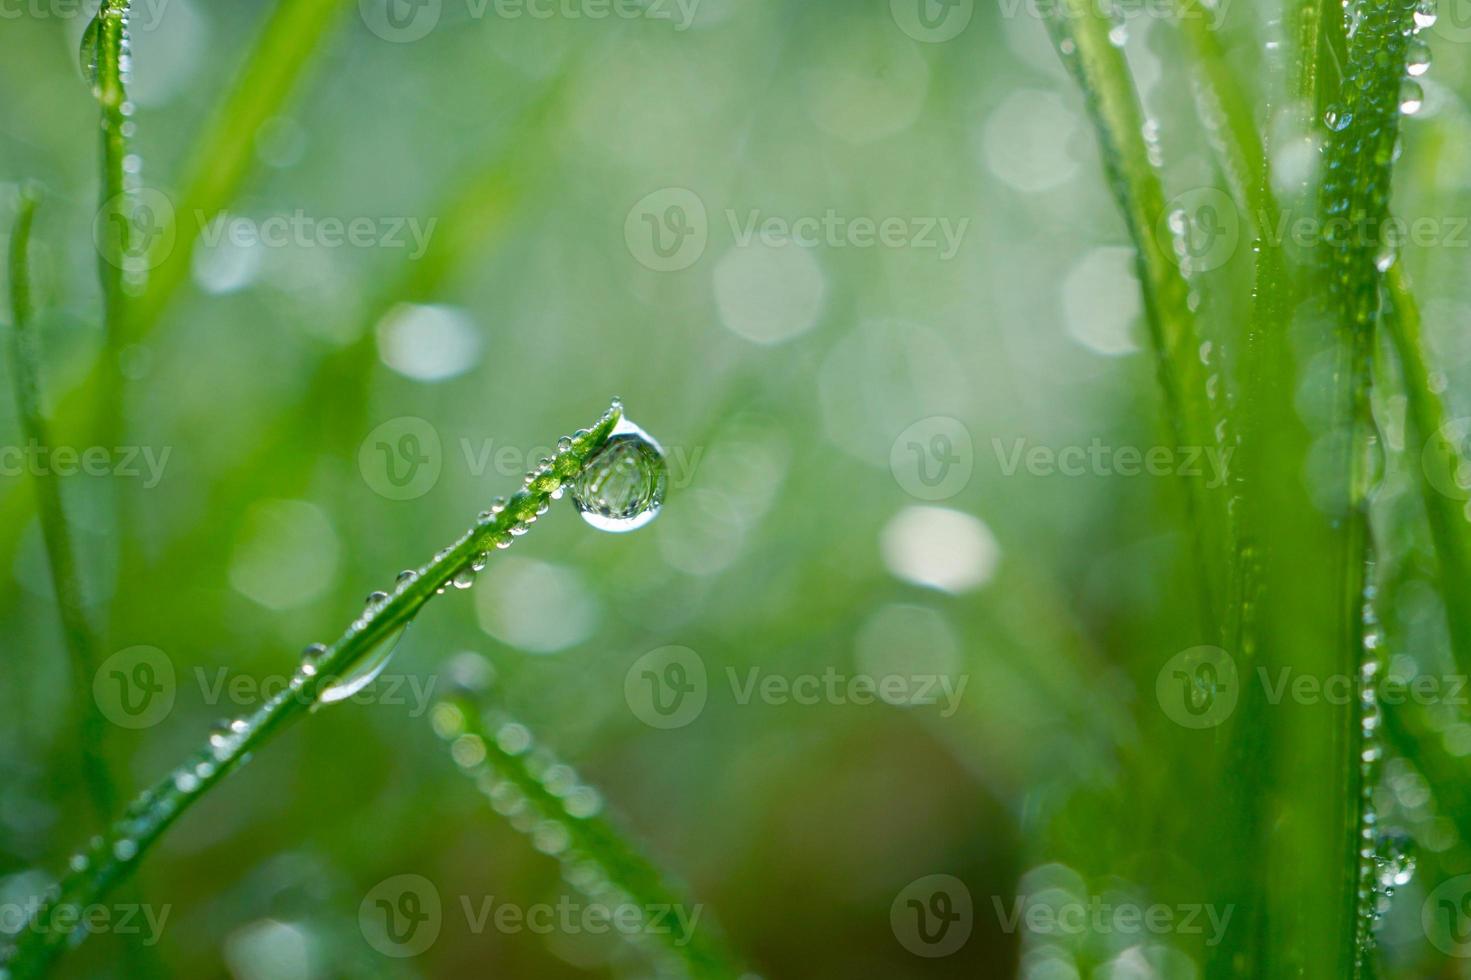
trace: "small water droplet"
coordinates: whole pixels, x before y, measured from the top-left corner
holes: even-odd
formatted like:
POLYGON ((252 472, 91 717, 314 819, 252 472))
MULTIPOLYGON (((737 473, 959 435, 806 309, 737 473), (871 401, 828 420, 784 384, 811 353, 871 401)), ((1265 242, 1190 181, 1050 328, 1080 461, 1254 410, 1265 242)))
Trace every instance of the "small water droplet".
POLYGON ((1374 854, 1379 885, 1386 890, 1406 885, 1412 880, 1416 865, 1415 845, 1412 837, 1403 831, 1391 830, 1378 835, 1374 854))
POLYGON ((85 79, 94 86, 94 95, 100 82, 100 47, 102 28, 101 17, 94 17, 85 29, 80 42, 79 53, 79 63, 85 79))
POLYGON ((300 669, 302 674, 309 677, 316 675, 321 662, 328 652, 328 648, 324 644, 314 643, 306 647, 302 653, 300 669))
POLYGON ((136 856, 138 849, 136 842, 128 838, 121 838, 114 843, 113 848, 113 854, 120 861, 129 861, 136 856))
POLYGON ((1406 53, 1406 69, 1409 75, 1415 77, 1422 76, 1428 71, 1431 61, 1431 50, 1429 44, 1423 37, 1415 36, 1408 41, 1406 53))
POLYGON ((1328 129, 1335 132, 1340 132, 1347 128, 1352 122, 1352 113, 1348 111, 1341 105, 1335 104, 1325 111, 1324 122, 1328 129))
POLYGON ((319 695, 321 703, 335 703, 348 699, 364 688, 379 676, 390 660, 409 624, 405 624, 391 632, 354 665, 350 667, 348 673, 324 688, 319 695))
POLYGON ((474 585, 476 572, 472 569, 467 567, 457 572, 453 577, 451 581, 455 588, 461 590, 466 590, 470 588, 474 585))
POLYGON ((586 522, 602 531, 625 532, 644 526, 657 516, 667 488, 668 470, 659 444, 627 419, 622 419, 606 444, 589 460, 571 487, 573 503, 586 522))
POLYGON ((1413 115, 1422 107, 1424 98, 1422 86, 1413 79, 1407 78, 1402 81, 1399 96, 1399 107, 1401 112, 1407 115, 1413 115))
POLYGON ((1415 28, 1419 30, 1431 27, 1437 22, 1437 13, 1435 0, 1421 0, 1416 9, 1413 16, 1415 28))

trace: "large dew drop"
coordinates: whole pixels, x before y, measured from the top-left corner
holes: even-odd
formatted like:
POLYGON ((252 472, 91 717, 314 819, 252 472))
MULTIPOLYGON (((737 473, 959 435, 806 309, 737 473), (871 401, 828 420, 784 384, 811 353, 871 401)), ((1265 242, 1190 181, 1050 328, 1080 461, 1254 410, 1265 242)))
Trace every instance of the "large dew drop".
POLYGON ((323 703, 334 703, 350 698, 373 682, 387 666, 409 624, 406 623, 388 635, 343 676, 321 690, 318 700, 323 703))
POLYGON ((589 460, 571 487, 572 500, 586 522, 594 527, 609 532, 626 532, 642 527, 654 519, 663 503, 668 481, 668 468, 660 447, 655 440, 626 418, 618 423, 606 445, 589 460))

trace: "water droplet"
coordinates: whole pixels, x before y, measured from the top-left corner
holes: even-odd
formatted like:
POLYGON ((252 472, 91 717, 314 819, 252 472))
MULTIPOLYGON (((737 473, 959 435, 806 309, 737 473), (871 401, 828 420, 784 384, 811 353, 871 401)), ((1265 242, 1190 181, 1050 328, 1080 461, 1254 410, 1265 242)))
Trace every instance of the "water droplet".
POLYGON ((416 580, 418 576, 417 570, 409 569, 405 569, 396 576, 395 582, 400 585, 416 580))
POLYGON ((137 843, 129 838, 121 838, 114 843, 113 848, 113 854, 120 861, 129 861, 136 856, 138 849, 137 843))
POLYGON ((1408 884, 1412 878, 1416 867, 1415 843, 1412 837, 1403 831, 1393 830, 1378 835, 1375 848, 1375 857, 1380 887, 1391 890, 1408 884))
POLYGON ((1340 132, 1347 128, 1352 122, 1352 113, 1348 111, 1341 105, 1335 104, 1325 111, 1324 120, 1328 129, 1335 132, 1340 132))
POLYGON ((668 472, 661 448, 654 440, 626 419, 619 422, 607 444, 590 459, 571 487, 573 502, 584 519, 595 528, 612 532, 625 532, 644 526, 657 516, 667 488, 668 472))
POLYGON ((388 593, 381 591, 373 591, 366 597, 365 604, 370 610, 382 605, 389 597, 388 593))
POLYGON ((601 795, 594 787, 582 785, 568 793, 564 799, 564 807, 569 816, 580 819, 585 819, 596 815, 601 811, 603 804, 601 795))
POLYGON ((1422 76, 1428 71, 1431 61, 1431 50, 1429 44, 1424 38, 1417 36, 1411 38, 1408 42, 1406 53, 1406 69, 1409 75, 1415 77, 1422 76))
POLYGON ((409 624, 405 624, 390 633, 354 665, 350 667, 349 672, 320 691, 319 700, 323 703, 335 703, 351 697, 376 679, 389 662, 409 624))
POLYGON ((566 828, 561 824, 553 820, 544 820, 535 826, 532 832, 532 841, 534 848, 543 853, 555 856, 565 851, 570 842, 570 836, 566 828))
POLYGON ((1437 20, 1437 14, 1435 0, 1421 0, 1416 9, 1413 16, 1414 24, 1417 30, 1425 29, 1434 25, 1437 20))
POLYGON ((94 94, 100 82, 100 47, 102 28, 101 17, 94 17, 88 25, 82 36, 79 49, 79 63, 85 79, 94 86, 94 94))
POLYGON ((303 675, 310 677, 316 675, 321 662, 328 652, 328 648, 320 643, 313 643, 306 647, 302 653, 300 670, 303 675))
POLYGON ((470 588, 474 585, 476 573, 474 569, 468 567, 462 569, 455 574, 451 581, 455 588, 461 590, 466 590, 470 588))
POLYGON ((1423 90, 1419 83, 1413 79, 1407 78, 1402 81, 1399 97, 1399 107, 1401 112, 1407 115, 1412 115, 1419 111, 1423 103, 1423 90))
POLYGON ((531 745, 531 734, 526 727, 516 722, 509 722, 500 727, 496 734, 496 741, 499 748, 504 752, 510 755, 518 755, 526 751, 531 745))

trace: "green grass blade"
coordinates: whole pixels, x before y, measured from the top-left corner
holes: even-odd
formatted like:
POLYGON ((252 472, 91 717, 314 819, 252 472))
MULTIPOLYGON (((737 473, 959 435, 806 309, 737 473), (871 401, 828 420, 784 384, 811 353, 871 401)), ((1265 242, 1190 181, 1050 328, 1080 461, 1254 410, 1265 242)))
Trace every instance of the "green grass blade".
POLYGON ((1471 472, 1460 441, 1448 437, 1451 421, 1444 402, 1431 379, 1431 370, 1424 347, 1420 314, 1401 264, 1397 262, 1386 273, 1386 291, 1391 304, 1384 322, 1401 367, 1410 433, 1407 445, 1425 450, 1413 461, 1439 567, 1440 588, 1446 611, 1452 649, 1462 672, 1471 673, 1471 607, 1458 590, 1471 580, 1471 527, 1466 502, 1446 492, 1451 487, 1437 488, 1430 478, 1431 458, 1453 482, 1457 473, 1471 472))
MULTIPOLYGON (((1111 41, 1112 22, 1087 0, 1063 0, 1048 21, 1057 50, 1083 92, 1095 125, 1109 182, 1136 250, 1136 266, 1167 416, 1176 445, 1207 447, 1217 443, 1206 392, 1207 373, 1199 355, 1200 344, 1189 302, 1190 288, 1174 256, 1167 251, 1157 231, 1166 215, 1166 202, 1160 178, 1144 137, 1146 120, 1122 51, 1111 41)), ((1224 538, 1219 502, 1210 498, 1197 481, 1188 490, 1189 509, 1199 529, 1202 619, 1216 632, 1224 538)))
POLYGON ((306 713, 337 680, 345 676, 410 623, 428 601, 445 591, 457 576, 474 575, 492 550, 507 547, 516 535, 526 532, 607 440, 622 417, 622 405, 617 401, 593 427, 562 443, 552 461, 529 474, 522 490, 486 512, 458 539, 412 575, 401 576, 393 592, 370 604, 335 641, 297 671, 288 687, 211 738, 204 748, 144 793, 125 811, 121 820, 72 860, 73 871, 31 916, 8 963, 9 980, 24 980, 43 974, 56 955, 72 941, 85 937, 78 919, 64 910, 90 906, 133 871, 153 844, 180 815, 248 759, 273 736, 306 713))
MULTIPOLYGON (((1406 0, 1353 7, 1354 29, 1348 34, 1343 75, 1328 115, 1333 120, 1323 154, 1324 175, 1319 188, 1319 209, 1325 218, 1327 271, 1326 312, 1339 336, 1334 416, 1347 434, 1342 470, 1348 474, 1347 516, 1332 566, 1342 578, 1342 643, 1356 654, 1354 676, 1377 677, 1379 657, 1367 648, 1364 636, 1374 613, 1367 599, 1367 571, 1373 552, 1367 511, 1374 476, 1368 455, 1376 433, 1369 402, 1375 333, 1383 286, 1377 233, 1388 214, 1393 149, 1399 133, 1400 95, 1415 4, 1406 0)), ((1367 719, 1378 716, 1371 681, 1364 699, 1356 699, 1348 733, 1345 763, 1351 776, 1350 812, 1343 845, 1351 856, 1372 840, 1374 819, 1369 800, 1374 767, 1359 761, 1365 744, 1367 719)), ((1343 887, 1354 927, 1347 953, 1355 977, 1371 968, 1374 863, 1371 858, 1351 861, 1343 887)))
MULTIPOLYGON (((74 547, 65 512, 58 475, 44 466, 35 475, 36 500, 52 585, 73 670, 74 709, 81 727, 82 772, 91 803, 104 823, 113 817, 117 791, 105 757, 104 736, 108 725, 90 694, 91 679, 98 665, 98 632, 81 589, 74 547)), ((10 243, 9 270, 12 317, 12 366, 17 409, 25 439, 36 445, 49 448, 51 441, 40 394, 41 350, 30 289, 29 245, 38 199, 31 191, 23 189, 10 243)))
POLYGON ((652 959, 660 976, 687 976, 697 978, 734 978, 742 975, 735 958, 711 931, 707 918, 644 857, 603 813, 601 793, 584 782, 485 693, 455 693, 435 706, 431 717, 437 735, 449 742, 452 758, 515 828, 531 836, 537 849, 559 860, 565 880, 592 900, 612 909, 625 904, 644 909, 659 907, 684 909, 685 917, 662 925, 650 922, 622 935, 652 959))
POLYGON ((129 0, 104 0, 84 39, 84 59, 95 74, 92 89, 99 103, 101 115, 101 171, 99 219, 105 222, 105 240, 98 249, 98 270, 103 299, 104 339, 99 393, 96 402, 95 426, 99 445, 116 445, 121 424, 122 380, 120 356, 131 335, 133 298, 143 289, 148 265, 140 253, 133 196, 139 184, 137 160, 129 155, 133 108, 126 91, 127 62, 130 58, 128 32, 129 0))

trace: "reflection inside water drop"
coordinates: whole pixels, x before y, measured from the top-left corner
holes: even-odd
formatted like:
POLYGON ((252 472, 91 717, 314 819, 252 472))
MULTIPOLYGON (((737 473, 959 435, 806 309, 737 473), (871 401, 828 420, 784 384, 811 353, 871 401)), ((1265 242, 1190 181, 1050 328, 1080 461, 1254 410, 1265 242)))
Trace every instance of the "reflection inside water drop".
POLYGON ((389 634, 351 668, 344 676, 323 688, 318 698, 321 703, 334 703, 348 699, 363 689, 380 675, 394 654, 409 624, 405 624, 389 634))
POLYGON ((572 500, 586 522, 598 529, 617 533, 630 531, 646 525, 657 516, 667 490, 668 470, 661 448, 656 441, 636 425, 624 418, 619 422, 605 446, 590 459, 571 486, 572 500))

